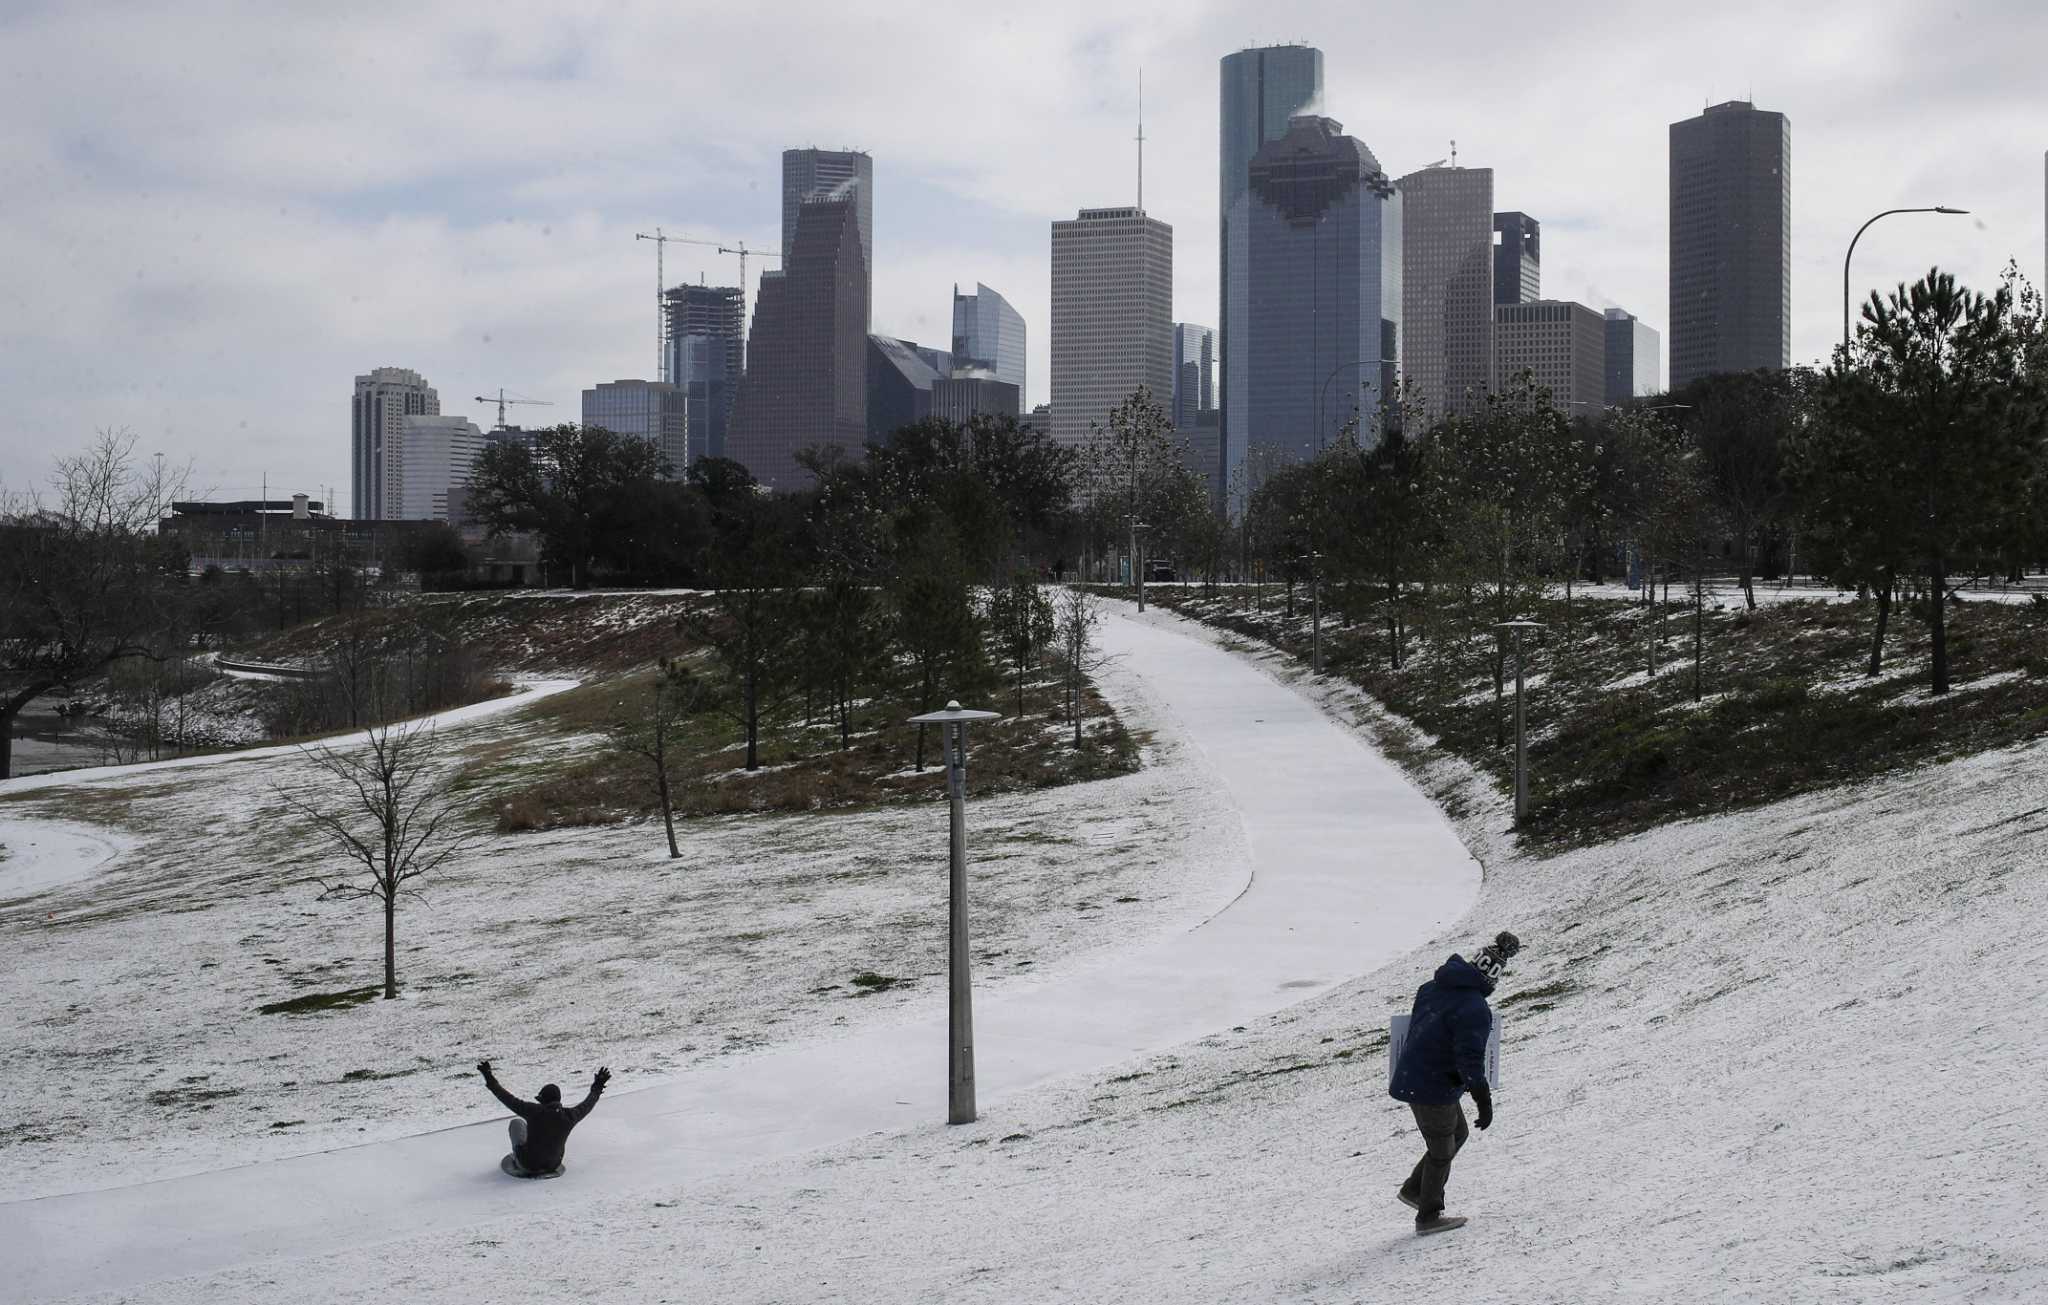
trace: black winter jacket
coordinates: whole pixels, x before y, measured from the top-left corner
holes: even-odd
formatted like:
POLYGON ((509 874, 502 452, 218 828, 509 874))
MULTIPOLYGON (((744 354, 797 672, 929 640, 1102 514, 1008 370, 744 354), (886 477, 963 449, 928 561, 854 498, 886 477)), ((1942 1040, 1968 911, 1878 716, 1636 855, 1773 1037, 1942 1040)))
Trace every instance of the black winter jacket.
POLYGON ((575 1126, 594 1108, 603 1091, 602 1085, 594 1084, 585 1099, 573 1107, 524 1101, 507 1092, 494 1077, 486 1078, 486 1086, 498 1100, 528 1124, 524 1145, 517 1148, 515 1157, 524 1168, 536 1172, 550 1171, 560 1166, 563 1160, 567 1138, 575 1126))

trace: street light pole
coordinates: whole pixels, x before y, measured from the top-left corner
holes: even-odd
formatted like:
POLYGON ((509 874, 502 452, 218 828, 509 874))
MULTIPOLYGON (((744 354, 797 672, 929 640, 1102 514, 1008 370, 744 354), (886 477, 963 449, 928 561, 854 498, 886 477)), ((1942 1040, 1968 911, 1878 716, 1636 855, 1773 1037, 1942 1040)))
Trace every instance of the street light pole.
POLYGON ((1515 821, 1518 828, 1526 823, 1529 805, 1524 692, 1525 681, 1523 636, 1525 632, 1543 630, 1544 625, 1531 621, 1511 621, 1495 624, 1494 629, 1513 631, 1515 638, 1516 673, 1515 716, 1515 821))
POLYGON ((963 710, 955 699, 944 710, 911 717, 912 725, 937 724, 944 728, 949 804, 949 968, 948 1124, 972 1123, 977 1117, 974 1068, 964 805, 967 755, 966 734, 968 723, 1000 719, 998 712, 963 710))
POLYGON ((1130 534, 1130 551, 1133 581, 1135 586, 1137 606, 1140 613, 1145 611, 1143 560, 1139 553, 1140 534, 1147 528, 1146 524, 1138 520, 1136 514, 1128 514, 1127 518, 1130 534))
POLYGON ((1844 261, 1843 286, 1843 332, 1845 365, 1851 342, 1850 295, 1850 263, 1857 243, 1862 235, 1870 226, 1883 217, 1903 213, 1937 213, 1947 215, 1966 215, 1970 211, 1944 206, 1897 208, 1881 212, 1868 219, 1858 230, 1849 244, 1844 261))
POLYGON ((1312 549, 1308 557, 1311 563, 1312 646, 1312 670, 1319 675, 1322 670, 1320 608, 1320 552, 1312 549))

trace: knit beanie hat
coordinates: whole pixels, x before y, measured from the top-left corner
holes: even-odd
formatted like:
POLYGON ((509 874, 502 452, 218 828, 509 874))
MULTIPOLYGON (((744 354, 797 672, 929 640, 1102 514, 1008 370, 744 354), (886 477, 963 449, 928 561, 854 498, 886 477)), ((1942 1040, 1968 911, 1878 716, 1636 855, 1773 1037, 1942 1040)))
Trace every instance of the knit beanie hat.
POLYGON ((539 1103, 551 1105, 559 1103, 562 1095, 559 1086, 551 1083, 543 1086, 539 1092, 538 1097, 539 1103))
POLYGON ((1483 973, 1490 983, 1496 983, 1505 974, 1508 963, 1521 950, 1521 944, 1514 934, 1504 931, 1497 935, 1493 942, 1480 948, 1471 959, 1471 963, 1483 973))

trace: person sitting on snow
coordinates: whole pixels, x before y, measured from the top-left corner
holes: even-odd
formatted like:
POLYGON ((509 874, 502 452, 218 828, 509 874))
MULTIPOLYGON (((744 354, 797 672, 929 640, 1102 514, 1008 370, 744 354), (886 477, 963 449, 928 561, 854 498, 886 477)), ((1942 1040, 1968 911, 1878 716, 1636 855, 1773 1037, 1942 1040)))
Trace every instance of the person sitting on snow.
POLYGON ((551 1082, 540 1089, 537 1102, 525 1102, 506 1091, 495 1078, 490 1061, 484 1059, 477 1066, 489 1091, 517 1117, 508 1122, 514 1161, 529 1174, 548 1174, 562 1168, 567 1138, 574 1127, 594 1109, 610 1078, 609 1068, 601 1067, 595 1074, 588 1095, 574 1107, 563 1107, 561 1089, 551 1082))
POLYGON ((1426 1151, 1396 1196, 1416 1211, 1416 1232, 1426 1234, 1460 1228, 1467 1219, 1443 1215, 1445 1191, 1452 1161, 1470 1135, 1459 1099, 1469 1090, 1477 1106, 1476 1127, 1485 1131, 1493 1121, 1491 1090, 1486 1077, 1486 1050, 1494 1018, 1486 999, 1521 945, 1513 933, 1503 932, 1469 961, 1454 953, 1416 993, 1407 1033, 1389 1088, 1390 1096, 1410 1104, 1426 1151))

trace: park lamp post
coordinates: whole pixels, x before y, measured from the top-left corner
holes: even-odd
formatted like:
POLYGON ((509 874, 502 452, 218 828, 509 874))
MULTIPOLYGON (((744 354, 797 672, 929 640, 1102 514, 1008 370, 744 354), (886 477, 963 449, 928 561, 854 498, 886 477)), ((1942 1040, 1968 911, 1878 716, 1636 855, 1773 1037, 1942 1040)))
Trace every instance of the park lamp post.
POLYGON ((1515 698, 1515 821, 1518 828, 1525 823, 1528 815, 1528 780, 1524 696, 1524 633, 1545 629, 1541 623, 1523 620, 1497 623, 1493 629, 1513 632, 1516 661, 1515 698))
POLYGON ((972 1123, 978 1117, 975 1098, 967 892, 964 802, 966 782, 967 728, 970 723, 1001 719, 996 712, 962 709, 955 699, 945 709, 912 717, 908 723, 941 725, 945 757, 950 813, 949 884, 949 981, 948 1124, 972 1123))
POLYGON ((1844 365, 1846 368, 1851 344, 1850 289, 1850 263, 1857 243, 1868 228, 1881 218, 1902 213, 1934 213, 1946 215, 1966 215, 1971 211, 1945 206, 1897 208, 1883 211, 1870 218, 1860 227, 1850 242, 1844 259, 1843 290, 1844 365))
POLYGON ((1322 670, 1321 621, 1320 606, 1320 551, 1311 549, 1309 555, 1311 570, 1312 644, 1312 671, 1318 675, 1322 670))

